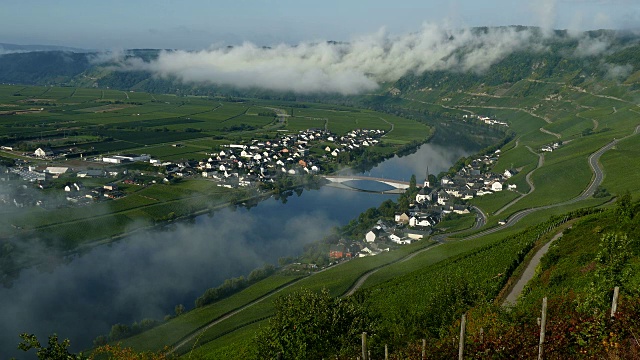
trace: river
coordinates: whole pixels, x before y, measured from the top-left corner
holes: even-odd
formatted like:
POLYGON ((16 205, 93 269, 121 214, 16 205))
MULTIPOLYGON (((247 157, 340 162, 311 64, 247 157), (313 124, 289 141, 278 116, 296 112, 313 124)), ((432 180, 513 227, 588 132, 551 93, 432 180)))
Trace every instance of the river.
MULTIPOLYGON (((190 222, 172 225, 167 229, 139 234, 108 245, 99 246, 54 267, 25 269, 10 288, 0 288, 0 359, 14 356, 25 359, 25 354, 16 350, 20 332, 35 333, 43 343, 49 334, 56 333, 62 338, 70 338, 73 352, 88 348, 96 336, 108 333, 114 323, 131 324, 144 318, 162 319, 165 315, 173 313, 174 305, 183 304, 189 309, 193 307, 194 301, 206 288, 217 286, 226 278, 244 275, 267 262, 275 264, 280 257, 300 254, 306 245, 327 235, 332 227, 344 225, 368 208, 398 196, 322 187, 318 190, 303 191, 300 195, 294 194, 285 201, 271 197, 250 208, 227 208, 210 215, 202 215, 190 222)), ((435 174, 448 169, 459 157, 469 155, 473 150, 433 142, 422 145, 414 154, 387 159, 365 175, 407 181, 413 173, 421 183, 428 165, 430 173, 435 174)))

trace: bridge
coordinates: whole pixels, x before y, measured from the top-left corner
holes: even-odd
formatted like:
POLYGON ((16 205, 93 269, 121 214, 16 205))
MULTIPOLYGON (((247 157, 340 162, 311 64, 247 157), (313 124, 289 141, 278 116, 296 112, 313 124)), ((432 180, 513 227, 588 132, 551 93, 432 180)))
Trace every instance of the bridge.
POLYGON ((349 188, 359 190, 363 190, 343 183, 353 181, 361 180, 372 181, 380 183, 385 184, 394 188, 393 190, 381 191, 384 193, 402 193, 410 187, 410 183, 402 181, 382 178, 377 178, 373 177, 350 175, 344 176, 323 176, 324 178, 332 183, 339 184, 349 188))

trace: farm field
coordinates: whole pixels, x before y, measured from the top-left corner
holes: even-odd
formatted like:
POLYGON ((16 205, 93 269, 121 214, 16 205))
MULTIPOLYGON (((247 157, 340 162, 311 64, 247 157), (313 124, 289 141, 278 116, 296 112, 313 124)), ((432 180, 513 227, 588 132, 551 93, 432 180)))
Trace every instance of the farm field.
POLYGON ((422 142, 432 134, 429 128, 414 121, 374 111, 335 106, 308 104, 306 108, 293 110, 294 115, 283 124, 278 122, 271 109, 278 108, 286 109, 286 103, 251 100, 231 102, 215 98, 150 95, 144 93, 94 89, 20 86, 1 85, 0 90, 0 106, 6 110, 29 109, 36 106, 39 110, 0 116, 0 145, 15 147, 21 151, 33 151, 36 147, 48 146, 58 150, 75 146, 77 152, 88 154, 110 153, 128 151, 143 151, 149 146, 149 153, 171 160, 202 157, 195 148, 154 148, 154 146, 182 142, 193 142, 206 149, 218 146, 226 139, 245 138, 267 135, 278 129, 294 132, 311 128, 326 128, 340 136, 356 129, 375 129, 391 131, 383 140, 392 147, 385 152, 414 141, 422 142))

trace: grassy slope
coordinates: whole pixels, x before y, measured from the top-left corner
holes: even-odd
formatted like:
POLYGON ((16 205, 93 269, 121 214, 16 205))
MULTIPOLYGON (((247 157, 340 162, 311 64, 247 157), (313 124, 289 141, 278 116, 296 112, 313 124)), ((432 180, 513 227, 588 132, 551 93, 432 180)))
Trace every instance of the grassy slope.
POLYGON ((273 275, 225 299, 216 302, 215 306, 210 305, 192 310, 161 325, 143 333, 121 341, 123 346, 156 351, 161 349, 166 345, 175 343, 195 329, 199 328, 207 324, 208 322, 236 309, 267 294, 274 289, 287 284, 298 279, 300 277, 294 276, 273 275))
MULTIPOLYGON (((640 227, 640 217, 636 216, 632 221, 621 223, 613 211, 608 211, 601 214, 592 215, 580 220, 570 229, 565 231, 563 237, 553 244, 536 271, 536 275, 525 289, 521 301, 525 304, 538 303, 543 296, 551 296, 565 294, 568 288, 578 292, 584 291, 592 280, 592 274, 595 267, 594 261, 602 235, 608 232, 614 232, 618 233, 622 230, 632 239, 636 239, 630 250, 636 255, 630 262, 631 270, 631 276, 626 286, 630 289, 637 288, 640 283, 640 258, 637 257, 640 249, 637 238, 640 227)), ((623 288, 622 292, 629 292, 623 288)))
MULTIPOLYGON (((374 257, 355 259, 325 271, 303 279, 290 287, 278 292, 278 296, 284 296, 303 288, 319 291, 326 288, 334 296, 339 296, 343 294, 354 284, 357 279, 368 271, 400 259, 410 253, 429 246, 431 242, 418 242, 394 252, 387 253, 374 257)), ((179 350, 178 353, 183 354, 198 344, 205 344, 218 339, 232 331, 243 330, 245 326, 250 326, 257 320, 273 314, 272 298, 265 300, 229 319, 224 321, 208 330, 179 350)))
POLYGON ((640 189, 636 186, 640 181, 640 137, 636 136, 620 142, 616 147, 602 156, 601 161, 604 167, 605 173, 605 177, 602 186, 612 193, 619 194, 629 191, 637 198, 640 194, 640 189), (635 159, 634 162, 629 160, 635 159))

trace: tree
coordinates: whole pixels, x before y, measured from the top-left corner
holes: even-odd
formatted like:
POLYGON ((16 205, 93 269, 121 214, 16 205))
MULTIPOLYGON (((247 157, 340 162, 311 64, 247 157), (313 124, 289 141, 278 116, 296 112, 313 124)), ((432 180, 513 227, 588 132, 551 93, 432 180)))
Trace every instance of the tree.
POLYGON ((157 352, 152 352, 150 351, 137 353, 131 348, 122 348, 120 344, 114 346, 110 345, 99 346, 93 353, 89 360, 100 359, 104 359, 104 355, 107 355, 109 360, 165 360, 174 358, 174 356, 166 355, 170 349, 166 348, 157 352))
POLYGON ((620 222, 624 222, 631 219, 633 217, 632 204, 632 199, 630 194, 627 190, 623 195, 619 197, 616 203, 616 214, 620 222))
POLYGON ((176 304, 174 311, 176 316, 179 316, 183 314, 185 310, 185 306, 182 304, 178 304, 177 306, 176 304))
POLYGON ((629 238, 625 235, 620 235, 612 233, 605 233, 601 238, 599 245, 599 250, 595 258, 596 266, 590 286, 586 297, 583 303, 579 307, 583 312, 592 313, 599 317, 603 316, 605 310, 611 298, 611 294, 615 286, 622 286, 626 284, 631 274, 631 270, 629 261, 632 256, 630 248, 631 242, 629 238))
POLYGON ((275 302, 276 314, 269 322, 268 326, 260 330, 254 339, 256 344, 257 358, 261 359, 274 358, 278 353, 282 353, 285 359, 316 359, 333 357, 337 355, 353 355, 357 353, 359 342, 359 337, 361 333, 372 329, 372 324, 364 305, 356 303, 353 297, 346 298, 332 298, 326 289, 320 293, 304 290, 279 298, 275 302))
POLYGON ((23 333, 19 336, 23 339, 18 346, 18 350, 28 351, 32 349, 37 349, 36 356, 41 360, 93 360, 98 359, 121 360, 164 360, 173 358, 175 357, 166 355, 169 349, 165 348, 157 353, 151 352, 142 352, 138 353, 130 348, 122 348, 119 344, 114 346, 110 345, 104 345, 100 346, 93 351, 90 357, 86 357, 81 354, 71 354, 67 349, 70 345, 70 340, 66 339, 60 343, 56 334, 50 335, 48 341, 46 348, 42 346, 34 334, 23 333), (107 355, 106 359, 103 355, 107 355))
POLYGON ((404 194, 400 196, 398 200, 398 212, 403 213, 408 211, 410 203, 410 201, 404 194))
POLYGON ((409 192, 414 192, 416 189, 416 178, 415 174, 412 174, 410 179, 409 192))
POLYGON ((131 335, 131 329, 128 325, 124 324, 116 324, 112 326, 109 336, 109 340, 113 341, 125 338, 131 335))
POLYGON ((70 354, 67 349, 70 345, 70 340, 66 339, 59 343, 57 334, 50 335, 48 341, 46 348, 42 346, 34 334, 24 333, 20 335, 22 339, 17 348, 26 352, 32 349, 36 349, 37 350, 36 354, 39 360, 83 360, 88 358, 79 355, 70 354))
POLYGON ((432 187, 436 187, 438 183, 438 180, 436 176, 432 174, 429 174, 428 176, 428 180, 431 186, 432 187))

